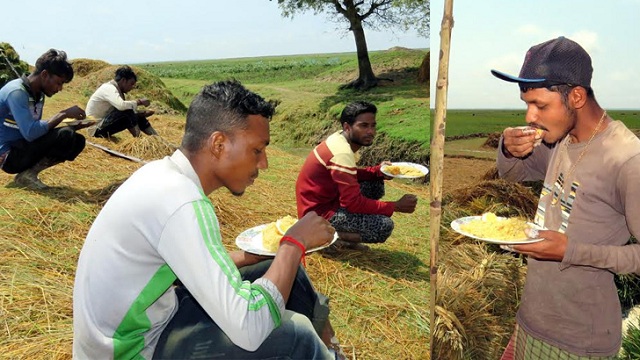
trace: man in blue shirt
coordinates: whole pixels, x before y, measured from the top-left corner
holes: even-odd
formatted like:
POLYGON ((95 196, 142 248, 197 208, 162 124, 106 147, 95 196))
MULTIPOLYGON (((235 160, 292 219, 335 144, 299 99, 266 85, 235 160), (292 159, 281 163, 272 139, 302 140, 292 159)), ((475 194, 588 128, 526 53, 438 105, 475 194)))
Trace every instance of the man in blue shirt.
POLYGON ((51 49, 36 60, 35 71, 31 74, 11 81, 0 89, 0 161, 0 166, 5 173, 16 174, 15 183, 19 186, 36 189, 43 189, 48 187, 38 179, 38 174, 43 170, 61 162, 74 160, 85 146, 85 138, 74 131, 87 125, 56 127, 65 119, 85 119, 86 115, 84 110, 76 106, 61 111, 46 121, 41 119, 45 96, 50 97, 63 89, 63 85, 73 79, 74 74, 65 52, 51 49))

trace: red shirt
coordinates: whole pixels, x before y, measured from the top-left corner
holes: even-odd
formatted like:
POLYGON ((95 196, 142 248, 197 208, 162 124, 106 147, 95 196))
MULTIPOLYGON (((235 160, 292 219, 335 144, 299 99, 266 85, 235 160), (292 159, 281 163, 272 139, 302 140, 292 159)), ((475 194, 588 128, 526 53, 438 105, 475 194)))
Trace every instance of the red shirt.
POLYGON ((338 131, 321 143, 308 155, 296 181, 296 197, 298 216, 300 218, 310 211, 314 211, 319 215, 329 220, 338 208, 342 207, 351 213, 376 214, 391 216, 395 208, 395 203, 370 199, 363 196, 360 191, 359 181, 382 179, 383 175, 380 171, 380 166, 357 168, 356 163, 356 156, 345 137, 338 131))

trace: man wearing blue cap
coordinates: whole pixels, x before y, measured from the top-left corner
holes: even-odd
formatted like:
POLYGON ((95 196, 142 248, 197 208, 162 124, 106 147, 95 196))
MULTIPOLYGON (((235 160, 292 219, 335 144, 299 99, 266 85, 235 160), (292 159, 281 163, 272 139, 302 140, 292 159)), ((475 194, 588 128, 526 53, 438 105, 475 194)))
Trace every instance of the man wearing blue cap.
POLYGON ((534 222, 546 230, 533 231, 528 236, 545 239, 535 243, 509 247, 514 251, 528 255, 527 276, 519 309, 516 318, 516 329, 502 359, 613 359, 621 346, 621 310, 613 274, 640 273, 640 244, 628 244, 631 235, 638 239, 640 232, 640 141, 622 122, 611 119, 596 100, 591 84, 592 71, 591 58, 579 44, 563 36, 531 47, 527 53, 518 77, 492 70, 496 77, 519 85, 521 98, 527 106, 525 121, 536 131, 524 131, 520 128, 507 128, 503 132, 498 151, 497 165, 500 177, 514 181, 544 180, 534 222))

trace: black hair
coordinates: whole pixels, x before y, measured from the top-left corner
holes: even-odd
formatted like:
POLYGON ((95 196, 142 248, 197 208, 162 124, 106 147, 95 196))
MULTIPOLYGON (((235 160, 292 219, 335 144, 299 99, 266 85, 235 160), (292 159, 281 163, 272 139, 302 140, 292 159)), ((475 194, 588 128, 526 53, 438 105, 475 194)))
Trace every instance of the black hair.
MULTIPOLYGON (((576 87, 576 85, 564 84, 556 84, 554 85, 545 86, 546 89, 550 91, 559 93, 561 97, 562 104, 566 107, 568 107, 568 98, 570 93, 572 89, 576 87)), ((595 95, 593 89, 590 87, 583 87, 587 93, 587 97, 595 100, 595 95)), ((528 87, 524 84, 520 84, 520 90, 524 93, 531 89, 535 87, 528 87)))
POLYGON ((74 77, 74 72, 70 63, 68 62, 66 52, 54 49, 50 49, 38 58, 35 65, 34 75, 37 75, 46 70, 49 74, 61 77, 65 79, 65 83, 69 83, 74 77))
POLYGON ((119 81, 122 79, 128 80, 130 79, 134 79, 137 83, 137 76, 133 70, 128 65, 124 65, 124 66, 118 68, 115 72, 115 78, 114 76, 115 81, 119 81))
POLYGON ((349 125, 353 125, 357 116, 364 113, 370 113, 377 114, 377 109, 375 105, 371 103, 364 101, 356 101, 346 105, 342 112, 340 116, 340 124, 348 123, 349 125))
POLYGON ((213 132, 220 131, 232 137, 235 130, 248 129, 247 116, 252 115, 260 115, 268 119, 273 116, 275 109, 274 103, 265 100, 260 96, 248 90, 236 80, 227 80, 218 82, 205 86, 195 97, 188 108, 185 129, 185 134, 182 141, 182 147, 188 151, 194 152, 202 148, 213 132))

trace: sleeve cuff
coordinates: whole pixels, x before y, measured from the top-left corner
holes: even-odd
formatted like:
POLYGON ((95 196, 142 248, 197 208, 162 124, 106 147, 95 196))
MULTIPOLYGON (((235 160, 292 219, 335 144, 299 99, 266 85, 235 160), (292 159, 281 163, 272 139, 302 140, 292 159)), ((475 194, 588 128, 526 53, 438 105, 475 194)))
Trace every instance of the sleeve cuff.
POLYGON ((564 270, 574 265, 574 261, 576 252, 576 247, 579 246, 569 239, 567 239, 567 244, 563 258, 559 265, 559 270, 564 270))
POLYGON ((254 283, 261 286, 270 294, 280 311, 280 314, 284 313, 285 305, 283 297, 276 286, 269 280, 265 278, 258 278, 254 283))

